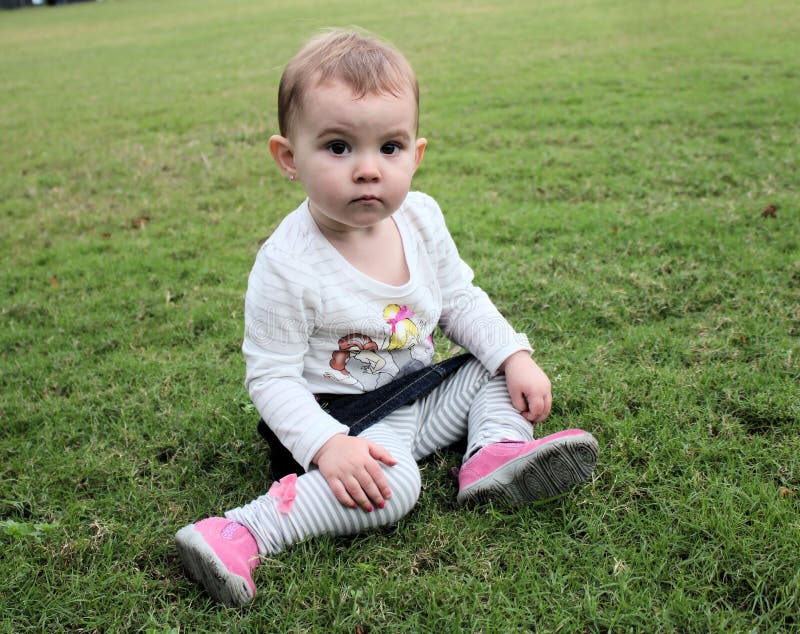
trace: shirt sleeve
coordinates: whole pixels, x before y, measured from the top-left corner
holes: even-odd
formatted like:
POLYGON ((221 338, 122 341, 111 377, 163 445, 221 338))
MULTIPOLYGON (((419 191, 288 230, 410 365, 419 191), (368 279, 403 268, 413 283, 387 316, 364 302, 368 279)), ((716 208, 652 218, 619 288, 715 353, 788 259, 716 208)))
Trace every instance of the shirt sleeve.
POLYGON ((526 335, 516 331, 502 315, 485 292, 473 283, 474 272, 460 257, 458 250, 447 228, 441 209, 433 199, 426 196, 424 200, 434 228, 439 283, 442 295, 442 312, 439 324, 448 338, 471 352, 493 374, 497 372, 501 364, 512 354, 520 350, 533 351, 526 335))
POLYGON ((246 366, 245 383, 253 403, 261 416, 298 463, 308 470, 315 453, 334 435, 348 432, 348 428, 322 410, 303 377, 304 358, 308 348, 308 338, 313 329, 318 296, 310 267, 280 253, 268 243, 262 248, 250 273, 245 301, 245 330, 242 348, 246 366))

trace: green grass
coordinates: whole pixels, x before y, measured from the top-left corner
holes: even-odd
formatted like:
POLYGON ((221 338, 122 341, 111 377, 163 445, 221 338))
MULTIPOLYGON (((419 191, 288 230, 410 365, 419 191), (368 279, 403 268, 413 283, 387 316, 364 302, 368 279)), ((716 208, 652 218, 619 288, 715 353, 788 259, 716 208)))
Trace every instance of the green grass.
POLYGON ((800 234, 798 148, 800 137, 800 5, 791 1, 508 0, 503 2, 201 2, 141 0, 0 12, 0 355, 0 631, 545 632, 787 632, 797 629, 800 606, 800 234), (554 384, 554 412, 542 431, 580 425, 598 436, 602 454, 594 481, 546 508, 459 510, 448 471, 459 457, 445 452, 424 464, 421 503, 400 525, 349 539, 320 539, 296 546, 257 570, 258 598, 243 611, 219 608, 183 576, 171 539, 177 527, 260 495, 268 486, 267 452, 255 432, 255 414, 242 385, 242 297, 256 248, 302 195, 271 166, 265 141, 276 128, 275 91, 281 67, 304 39, 321 26, 357 24, 394 40, 416 65, 422 87, 421 130, 430 143, 415 185, 438 198, 465 259, 511 321, 529 333, 554 384), (765 205, 777 206, 776 218, 761 216, 765 205))

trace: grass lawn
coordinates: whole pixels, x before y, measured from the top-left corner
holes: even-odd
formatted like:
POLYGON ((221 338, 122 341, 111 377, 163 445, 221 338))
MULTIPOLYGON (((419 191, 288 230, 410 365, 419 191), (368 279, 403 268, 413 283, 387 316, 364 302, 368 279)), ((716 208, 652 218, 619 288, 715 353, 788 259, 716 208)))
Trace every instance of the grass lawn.
POLYGON ((510 0, 373 2, 112 0, 0 14, 0 632, 723 632, 790 632, 800 628, 800 175, 800 4, 794 1, 510 0), (357 24, 393 40, 415 64, 422 88, 421 132, 430 143, 415 185, 439 200, 464 257, 512 323, 528 332, 554 385, 554 411, 541 433, 576 425, 594 432, 602 447, 594 481, 546 507, 459 509, 449 471, 460 457, 447 451, 424 463, 421 503, 402 523, 369 535, 302 543, 257 569, 257 599, 245 610, 220 609, 183 575, 171 537, 180 526, 256 497, 268 488, 267 450, 255 433, 256 414, 243 387, 242 312, 247 275, 259 244, 303 195, 272 166, 265 142, 276 129, 276 83, 286 60, 318 27, 357 24))

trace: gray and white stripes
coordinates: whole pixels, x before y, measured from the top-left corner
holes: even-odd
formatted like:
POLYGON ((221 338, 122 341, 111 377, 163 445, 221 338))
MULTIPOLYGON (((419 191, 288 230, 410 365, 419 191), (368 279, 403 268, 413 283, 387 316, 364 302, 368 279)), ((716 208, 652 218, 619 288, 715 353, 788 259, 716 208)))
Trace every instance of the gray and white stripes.
POLYGON ((288 514, 278 512, 276 499, 266 494, 246 505, 226 512, 226 517, 245 525, 255 537, 262 555, 273 555, 294 543, 321 534, 339 535, 354 534, 370 528, 395 523, 413 508, 420 494, 421 480, 417 462, 435 451, 467 437, 467 456, 486 444, 506 439, 529 441, 533 438, 531 424, 521 416, 511 404, 503 375, 493 376, 476 360, 471 360, 426 397, 394 412, 382 421, 367 429, 362 435, 387 448, 398 462, 394 467, 383 467, 393 494, 383 509, 376 509, 371 513, 345 507, 335 498, 323 476, 315 468, 298 478, 294 503, 288 514))

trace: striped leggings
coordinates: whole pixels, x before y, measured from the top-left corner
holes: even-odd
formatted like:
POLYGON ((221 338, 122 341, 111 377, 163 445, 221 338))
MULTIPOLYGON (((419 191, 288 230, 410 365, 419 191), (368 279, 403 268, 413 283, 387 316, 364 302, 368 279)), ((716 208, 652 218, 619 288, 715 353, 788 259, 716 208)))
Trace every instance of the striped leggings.
POLYGON ((315 468, 297 478, 295 501, 289 513, 282 513, 277 510, 278 500, 266 494, 245 505, 226 512, 226 517, 246 526, 255 538, 261 555, 274 555, 290 545, 316 535, 346 535, 397 522, 414 507, 421 491, 421 479, 417 461, 466 437, 467 441, 466 458, 485 445, 505 439, 529 441, 533 439, 531 424, 512 406, 503 375, 491 377, 479 361, 472 359, 426 396, 411 404, 394 411, 381 421, 366 429, 361 435, 386 448, 398 462, 392 467, 381 464, 392 492, 383 509, 376 508, 371 513, 343 506, 335 497, 321 473, 315 468))

